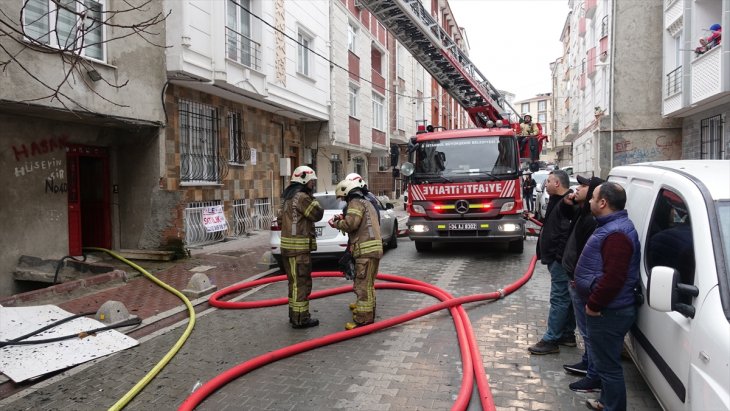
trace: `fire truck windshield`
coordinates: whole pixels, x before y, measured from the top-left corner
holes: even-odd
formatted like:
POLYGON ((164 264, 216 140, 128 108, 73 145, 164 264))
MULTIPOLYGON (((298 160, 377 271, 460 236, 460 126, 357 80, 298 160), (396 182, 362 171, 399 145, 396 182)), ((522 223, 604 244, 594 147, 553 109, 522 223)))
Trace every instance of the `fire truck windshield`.
POLYGON ((414 177, 437 176, 447 179, 470 180, 497 179, 506 174, 515 174, 518 170, 518 166, 515 140, 511 137, 504 136, 494 137, 477 137, 436 140, 429 140, 419 143, 415 151, 415 173, 414 177))

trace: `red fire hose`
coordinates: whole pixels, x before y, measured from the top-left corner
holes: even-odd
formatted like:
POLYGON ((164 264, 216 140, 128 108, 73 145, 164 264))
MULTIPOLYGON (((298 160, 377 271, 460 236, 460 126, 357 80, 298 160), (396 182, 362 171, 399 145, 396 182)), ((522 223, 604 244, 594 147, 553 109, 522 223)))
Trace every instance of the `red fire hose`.
MULTIPOLYGON (((305 341, 258 356, 233 367, 207 382, 190 395, 180 406, 178 410, 192 410, 211 394, 229 382, 249 372, 269 363, 303 352, 377 331, 444 309, 448 307, 453 318, 459 342, 464 371, 461 387, 451 410, 465 410, 469 403, 473 387, 474 378, 476 378, 482 409, 494 411, 495 407, 482 361, 471 324, 462 304, 471 302, 495 300, 510 294, 518 289, 532 277, 537 257, 533 257, 527 270, 521 278, 504 288, 494 292, 455 298, 445 291, 431 284, 405 277, 387 274, 378 274, 377 279, 387 281, 375 283, 375 289, 395 289, 420 292, 438 298, 441 302, 421 309, 351 330, 338 332, 325 336, 305 341)), ((213 294, 209 300, 210 305, 220 308, 234 308, 243 309, 267 307, 288 304, 287 297, 251 302, 232 302, 219 300, 225 295, 261 285, 281 281, 287 281, 286 274, 231 286, 213 294)), ((353 291, 352 284, 325 290, 313 292, 310 296, 310 300, 353 291)), ((312 277, 342 277, 341 272, 314 272, 312 277)))

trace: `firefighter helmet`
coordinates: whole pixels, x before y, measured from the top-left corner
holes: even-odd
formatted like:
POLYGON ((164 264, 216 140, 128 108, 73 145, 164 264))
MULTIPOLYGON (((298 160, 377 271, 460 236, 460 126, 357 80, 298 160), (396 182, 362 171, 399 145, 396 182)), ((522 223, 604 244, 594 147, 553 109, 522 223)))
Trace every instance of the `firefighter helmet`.
POLYGON ((311 168, 307 166, 298 166, 294 171, 291 178, 291 181, 303 184, 305 184, 312 180, 316 180, 317 178, 315 171, 311 168))
POLYGON ((355 173, 349 173, 345 178, 345 180, 354 181, 358 183, 360 188, 364 187, 366 184, 362 177, 359 174, 355 173))
POLYGON ((349 180, 345 179, 340 181, 336 187, 335 191, 336 197, 347 197, 353 189, 357 189, 361 188, 360 182, 353 180, 349 180))

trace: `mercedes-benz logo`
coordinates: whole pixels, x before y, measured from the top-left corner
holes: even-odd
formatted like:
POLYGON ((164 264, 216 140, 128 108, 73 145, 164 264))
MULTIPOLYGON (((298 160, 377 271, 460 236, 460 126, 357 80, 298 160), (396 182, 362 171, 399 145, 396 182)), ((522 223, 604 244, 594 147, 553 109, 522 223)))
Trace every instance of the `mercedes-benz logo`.
POLYGON ((468 212, 469 210, 469 205, 468 201, 464 200, 459 200, 455 202, 455 211, 460 214, 464 214, 468 212))

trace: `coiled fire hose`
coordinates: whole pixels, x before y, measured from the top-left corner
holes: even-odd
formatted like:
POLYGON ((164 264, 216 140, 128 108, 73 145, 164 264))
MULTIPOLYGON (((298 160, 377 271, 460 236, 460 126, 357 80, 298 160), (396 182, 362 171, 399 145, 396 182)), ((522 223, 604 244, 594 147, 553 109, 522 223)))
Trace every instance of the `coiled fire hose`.
MULTIPOLYGON (((451 410, 465 410, 469 403, 475 377, 477 382, 482 408, 486 410, 494 410, 495 406, 471 324, 462 305, 466 303, 500 299, 517 290, 531 278, 537 258, 533 256, 528 269, 521 278, 504 288, 494 292, 455 298, 445 291, 431 284, 405 277, 388 274, 378 274, 376 278, 388 282, 377 282, 374 288, 383 289, 394 289, 420 292, 441 299, 440 303, 365 326, 320 337, 305 341, 258 356, 231 368, 204 384, 190 395, 180 406, 178 410, 192 410, 211 394, 231 381, 269 363, 303 352, 377 331, 447 308, 449 309, 454 321, 459 342, 464 371, 461 387, 451 410)), ((214 293, 209 300, 210 305, 220 308, 231 308, 246 309, 268 307, 287 304, 289 299, 285 297, 251 302, 238 302, 222 301, 221 298, 232 293, 270 283, 287 280, 286 274, 235 285, 214 293)), ((310 300, 353 291, 352 285, 348 285, 314 292, 310 296, 310 300)), ((342 272, 314 272, 311 277, 342 277, 342 272)))

